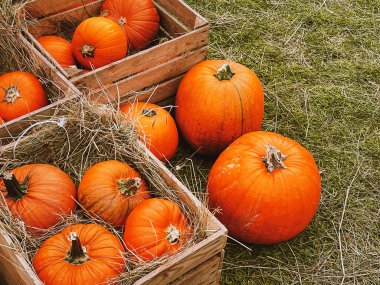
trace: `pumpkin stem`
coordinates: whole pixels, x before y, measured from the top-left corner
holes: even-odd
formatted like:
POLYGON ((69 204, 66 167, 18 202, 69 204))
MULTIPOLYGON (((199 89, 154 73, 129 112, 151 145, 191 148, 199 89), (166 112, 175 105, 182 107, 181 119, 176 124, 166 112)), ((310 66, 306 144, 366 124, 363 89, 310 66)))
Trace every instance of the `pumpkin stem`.
POLYGON ((223 66, 217 70, 217 71, 214 75, 215 77, 221 81, 224 80, 229 80, 236 74, 234 73, 233 73, 229 65, 227 64, 223 64, 223 66))
POLYGON ((180 240, 180 233, 178 229, 174 226, 171 223, 168 228, 165 231, 167 240, 171 243, 174 244, 178 243, 180 240))
POLYGON ((6 102, 9 103, 14 104, 17 98, 21 97, 21 96, 18 89, 16 85, 14 85, 8 88, 5 88, 1 87, 5 92, 5 94, 2 102, 6 102))
POLYGON ((80 51, 81 51, 82 54, 84 58, 91 57, 93 58, 94 56, 94 54, 96 47, 92 46, 86 44, 86 45, 83 46, 80 51))
POLYGON ((28 189, 27 185, 28 179, 27 177, 21 184, 19 182, 14 175, 14 174, 8 171, 5 171, 1 176, 3 179, 4 184, 7 191, 7 198, 12 198, 16 201, 22 199, 26 194, 28 189))
POLYGON ((123 16, 119 18, 118 23, 118 24, 122 26, 126 24, 127 22, 126 18, 123 16))
POLYGON ((287 155, 283 155, 279 150, 277 150, 274 146, 268 145, 266 147, 266 156, 262 158, 263 163, 264 162, 267 169, 269 173, 270 173, 277 169, 282 168, 286 169, 286 166, 283 161, 287 158, 287 155))
POLYGON ((87 252, 86 248, 81 246, 81 243, 79 238, 76 232, 71 232, 68 238, 68 240, 72 242, 72 245, 65 260, 74 265, 82 264, 89 260, 89 257, 87 256, 87 252))
POLYGON ((123 195, 133 196, 136 192, 142 185, 141 178, 137 177, 135 178, 133 178, 119 179, 117 182, 120 193, 123 195))
POLYGON ((142 115, 148 117, 152 117, 157 115, 157 113, 154 109, 150 108, 144 108, 142 111, 142 115))

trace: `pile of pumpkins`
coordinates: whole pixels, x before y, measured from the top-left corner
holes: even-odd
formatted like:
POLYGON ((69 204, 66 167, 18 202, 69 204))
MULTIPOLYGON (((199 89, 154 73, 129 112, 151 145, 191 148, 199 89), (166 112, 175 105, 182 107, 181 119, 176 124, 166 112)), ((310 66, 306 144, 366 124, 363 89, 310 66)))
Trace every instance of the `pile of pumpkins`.
MULTIPOLYGON (((73 213, 78 202, 85 213, 96 221, 102 220, 116 229, 124 229, 123 241, 131 259, 136 263, 150 261, 164 255, 172 255, 189 240, 193 231, 188 219, 177 204, 164 198, 152 198, 146 182, 134 169, 124 162, 110 160, 97 163, 89 168, 82 177, 77 190, 70 176, 53 165, 43 164, 28 164, 3 173, 0 180, 1 201, 7 205, 13 216, 22 221, 26 229, 31 235, 40 236, 73 213)), ((33 258, 33 265, 38 276, 46 284, 103 284, 110 278, 116 277, 125 271, 126 252, 118 237, 105 228, 96 223, 71 225, 44 241, 33 258)))

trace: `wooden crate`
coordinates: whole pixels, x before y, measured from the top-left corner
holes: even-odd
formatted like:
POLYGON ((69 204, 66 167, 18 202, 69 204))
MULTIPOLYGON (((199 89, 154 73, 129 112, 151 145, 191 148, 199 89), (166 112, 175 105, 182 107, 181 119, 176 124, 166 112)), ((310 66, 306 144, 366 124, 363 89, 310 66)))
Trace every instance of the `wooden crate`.
POLYGON ((35 63, 40 67, 44 74, 54 86, 54 90, 58 99, 52 102, 48 105, 25 115, 0 125, 0 146, 11 142, 17 140, 18 135, 20 134, 30 126, 34 124, 48 119, 53 115, 58 113, 62 105, 71 100, 75 100, 80 94, 80 91, 70 82, 63 76, 62 76, 58 70, 31 45, 20 35, 20 40, 27 45, 32 52, 34 56, 35 63))
POLYGON ((174 95, 183 74, 194 65, 206 58, 208 49, 208 38, 209 26, 206 20, 193 10, 181 0, 155 0, 154 3, 160 15, 160 33, 166 37, 168 41, 157 43, 146 49, 128 56, 120 60, 90 72, 72 75, 68 70, 63 68, 52 58, 46 52, 36 40, 39 36, 61 34, 67 26, 75 27, 86 18, 99 15, 104 0, 91 0, 87 1, 79 0, 58 1, 50 0, 36 0, 25 6, 25 16, 27 20, 27 28, 24 35, 47 59, 53 63, 60 72, 82 91, 89 93, 91 99, 101 102, 108 102, 123 97, 131 92, 145 89, 156 84, 162 83, 164 89, 172 92, 164 92, 170 96, 174 95))

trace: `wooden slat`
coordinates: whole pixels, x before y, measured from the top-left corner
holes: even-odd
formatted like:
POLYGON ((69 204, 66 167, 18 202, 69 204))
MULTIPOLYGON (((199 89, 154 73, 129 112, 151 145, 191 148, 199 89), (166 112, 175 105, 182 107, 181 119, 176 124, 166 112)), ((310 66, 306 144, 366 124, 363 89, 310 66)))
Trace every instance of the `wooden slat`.
POLYGON ((174 37, 177 37, 186 33, 194 29, 190 28, 185 25, 167 11, 161 6, 159 4, 155 3, 157 11, 159 15, 160 19, 160 25, 174 37))
MULTIPOLYGON (((89 99, 99 102, 104 103, 112 102, 119 97, 125 96, 129 92, 139 90, 148 86, 173 78, 179 74, 184 73, 194 65, 205 59, 207 53, 208 47, 204 47, 192 52, 191 52, 160 65, 145 71, 129 77, 116 83, 106 87, 97 93, 89 94, 89 99)), ((77 88, 81 88, 78 84, 77 88)), ((103 86, 99 86, 100 90, 103 86)))
POLYGON ((177 38, 130 56, 103 67, 99 68, 94 71, 72 78, 71 82, 78 86, 84 86, 87 88, 98 88, 101 81, 104 84, 111 83, 126 77, 159 65, 185 53, 207 45, 208 41, 208 32, 209 28, 208 26, 177 38))

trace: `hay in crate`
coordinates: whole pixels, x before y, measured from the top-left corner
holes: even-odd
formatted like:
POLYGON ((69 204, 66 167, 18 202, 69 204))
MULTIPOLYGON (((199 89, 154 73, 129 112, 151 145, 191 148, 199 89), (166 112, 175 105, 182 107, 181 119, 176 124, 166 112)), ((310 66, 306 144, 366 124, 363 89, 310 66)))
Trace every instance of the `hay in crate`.
MULTIPOLYGON (((64 107, 65 116, 51 118, 42 125, 38 125, 32 135, 24 137, 20 137, 18 141, 4 148, 0 154, 0 163, 3 167, 1 171, 32 163, 45 163, 55 165, 70 175, 77 186, 82 176, 89 167, 98 162, 112 159, 126 162, 137 170, 149 184, 151 194, 158 197, 162 197, 178 203, 187 216, 195 230, 191 239, 178 253, 205 238, 207 226, 207 213, 200 209, 196 212, 190 210, 179 198, 174 191, 167 186, 158 171, 158 162, 149 156, 146 149, 142 143, 138 141, 132 122, 127 122, 114 107, 89 103, 85 98, 79 102, 72 103, 64 107)), ((6 206, 2 205, 0 213, 0 230, 6 231, 13 240, 15 248, 22 253, 30 264, 36 251, 44 240, 60 231, 67 226, 78 222, 85 223, 91 223, 95 222, 106 227, 120 238, 122 233, 100 219, 88 218, 82 211, 78 211, 73 215, 48 231, 41 237, 34 237, 27 233, 22 223, 12 217, 6 206)), ((166 262, 170 257, 166 256, 147 263, 135 262, 127 257, 126 264, 126 271, 120 278, 123 284, 129 284, 166 262)))

